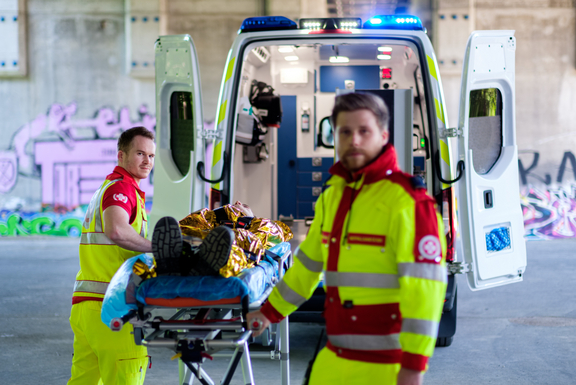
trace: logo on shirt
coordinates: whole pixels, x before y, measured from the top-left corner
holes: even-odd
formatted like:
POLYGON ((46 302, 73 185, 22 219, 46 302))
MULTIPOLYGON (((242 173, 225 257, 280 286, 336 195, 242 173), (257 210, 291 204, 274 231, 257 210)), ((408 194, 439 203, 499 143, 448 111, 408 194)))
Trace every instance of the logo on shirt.
POLYGON ((420 241, 418 245, 418 249, 420 254, 420 259, 424 258, 425 259, 436 262, 440 262, 441 258, 441 247, 439 239, 435 236, 431 235, 428 235, 423 237, 420 241))
POLYGON ((127 204, 128 200, 127 196, 123 195, 125 194, 118 193, 120 194, 114 194, 113 197, 114 200, 127 204))

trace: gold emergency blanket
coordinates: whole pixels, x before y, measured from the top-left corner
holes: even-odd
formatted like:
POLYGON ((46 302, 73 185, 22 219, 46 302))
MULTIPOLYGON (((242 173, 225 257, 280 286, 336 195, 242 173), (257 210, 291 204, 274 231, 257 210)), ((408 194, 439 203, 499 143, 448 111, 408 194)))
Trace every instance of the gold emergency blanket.
MULTIPOLYGON (((245 268, 253 267, 256 263, 248 258, 248 253, 256 257, 257 262, 261 260, 265 250, 282 242, 286 242, 293 238, 293 233, 287 225, 279 221, 274 221, 264 218, 253 218, 248 229, 236 228, 239 218, 243 217, 244 213, 234 205, 225 205, 223 207, 228 220, 233 222, 235 238, 232 248, 231 255, 226 266, 222 267, 219 272, 224 277, 236 276, 245 268)), ((202 209, 189 215, 180 221, 180 227, 183 235, 197 238, 204 239, 208 233, 216 227, 220 225, 217 220, 214 211, 207 209, 202 209)))

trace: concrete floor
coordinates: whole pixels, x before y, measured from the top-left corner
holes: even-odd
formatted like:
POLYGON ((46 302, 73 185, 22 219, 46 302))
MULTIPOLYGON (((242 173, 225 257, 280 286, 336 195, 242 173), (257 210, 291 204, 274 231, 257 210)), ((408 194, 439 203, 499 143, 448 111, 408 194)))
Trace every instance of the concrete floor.
MULTIPOLYGON (((459 277, 458 329, 452 347, 436 349, 424 384, 576 384, 576 268, 576 239, 528 243, 528 267, 524 282, 481 292, 470 292, 463 277, 459 277)), ((68 323, 72 285, 78 268, 76 239, 33 238, 1 238, 0 244, 0 384, 19 385, 38 383, 48 385, 65 383, 69 377, 73 336, 68 323)), ((317 325, 292 323, 291 328, 291 384, 300 384, 308 361, 311 357, 321 328, 317 325)), ((147 375, 146 384, 178 384, 177 361, 171 361, 172 352, 166 349, 156 348, 149 351, 153 358, 153 365, 147 375)), ((253 363, 257 384, 279 384, 280 373, 278 360, 254 359, 253 363)), ((218 374, 224 370, 225 362, 220 359, 205 366, 208 373, 216 373, 214 379, 219 382, 218 374)), ((239 370, 232 383, 242 384, 241 375, 239 370)))

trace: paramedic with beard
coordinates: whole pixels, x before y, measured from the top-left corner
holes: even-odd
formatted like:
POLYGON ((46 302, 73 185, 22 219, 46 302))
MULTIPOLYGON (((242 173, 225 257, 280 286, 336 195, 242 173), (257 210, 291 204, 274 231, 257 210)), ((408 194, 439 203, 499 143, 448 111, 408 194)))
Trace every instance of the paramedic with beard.
POLYGON ((249 326, 260 320, 262 325, 254 334, 259 335, 269 324, 278 322, 302 305, 312 295, 324 271, 326 296, 324 316, 326 320, 327 345, 317 356, 311 373, 310 384, 383 384, 416 385, 422 384, 424 372, 434 349, 445 295, 447 278, 445 264, 446 245, 442 220, 436 209, 435 201, 429 196, 419 180, 399 169, 395 148, 389 143, 388 110, 380 98, 371 94, 351 93, 337 96, 331 119, 337 135, 336 148, 339 160, 330 170, 332 176, 316 204, 315 217, 308 234, 297 250, 293 265, 276 286, 261 310, 249 313, 247 319, 249 326))
POLYGON ((145 194, 139 187, 140 181, 148 177, 154 165, 155 146, 153 133, 143 127, 135 127, 122 133, 118 140, 118 164, 92 197, 83 225, 79 251, 80 270, 77 275, 73 295, 70 322, 74 335, 74 352, 69 385, 96 385, 100 382, 106 385, 117 384, 143 384, 148 363, 147 347, 135 345, 132 325, 126 325, 120 332, 112 331, 101 320, 100 315, 105 291, 112 277, 126 259, 152 250, 151 243, 147 238, 147 217, 145 209, 145 194))

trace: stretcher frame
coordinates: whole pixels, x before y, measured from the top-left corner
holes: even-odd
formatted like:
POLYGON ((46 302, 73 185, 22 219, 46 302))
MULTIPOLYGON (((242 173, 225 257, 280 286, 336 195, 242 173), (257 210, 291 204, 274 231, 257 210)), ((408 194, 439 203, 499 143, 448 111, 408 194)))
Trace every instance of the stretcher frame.
MULTIPOLYGON (((248 296, 210 302, 201 301, 193 299, 176 299, 177 307, 138 304, 138 310, 133 310, 121 319, 113 319, 110 326, 114 330, 122 327, 123 323, 130 322, 134 327, 134 338, 137 345, 168 348, 174 351, 179 359, 179 385, 192 385, 197 378, 202 385, 214 385, 215 383, 201 366, 204 362, 215 357, 230 357, 230 361, 220 383, 224 385, 229 385, 240 362, 245 384, 255 385, 251 361, 251 357, 266 358, 280 361, 281 385, 290 385, 289 344, 289 322, 287 317, 276 326, 277 332, 272 331, 273 324, 263 333, 263 338, 270 343, 272 334, 276 336, 273 350, 268 353, 264 352, 250 353, 249 342, 253 339, 251 330, 247 327, 246 316, 248 312, 260 309, 274 287, 270 286, 256 302, 248 303, 248 296), (158 309, 166 310, 172 308, 177 309, 176 313, 166 320, 161 317, 152 317, 151 311, 158 309), (234 318, 234 313, 239 311, 241 315, 234 318), (182 319, 193 314, 194 318, 182 319)), ((282 279, 284 271, 292 262, 292 254, 289 250, 276 259, 278 263, 278 282, 282 279)))

